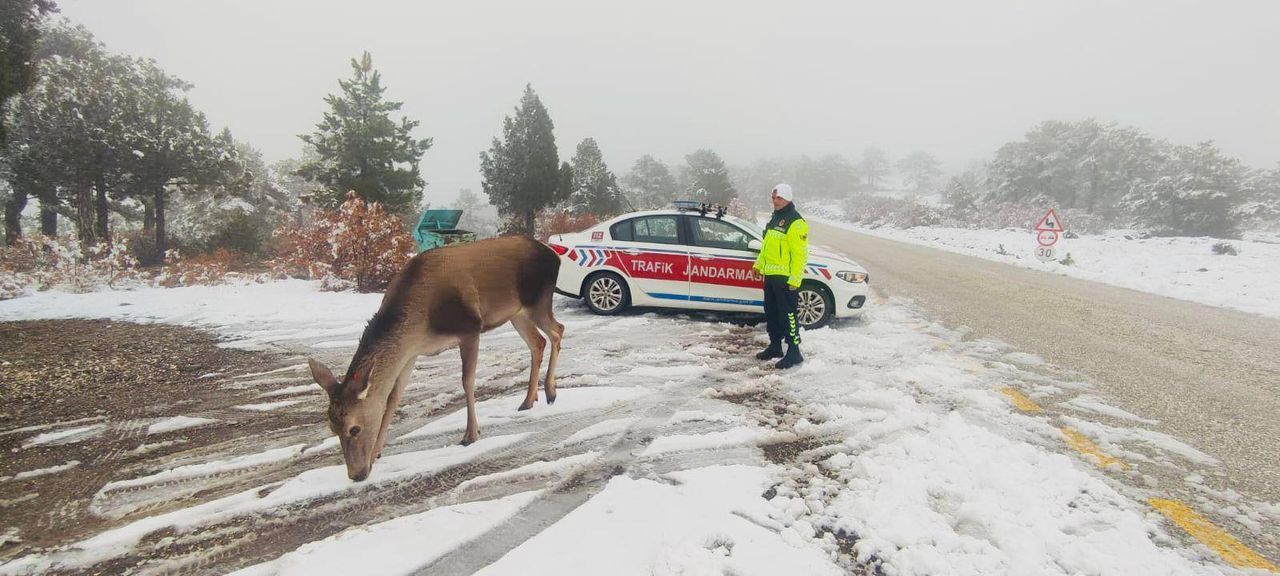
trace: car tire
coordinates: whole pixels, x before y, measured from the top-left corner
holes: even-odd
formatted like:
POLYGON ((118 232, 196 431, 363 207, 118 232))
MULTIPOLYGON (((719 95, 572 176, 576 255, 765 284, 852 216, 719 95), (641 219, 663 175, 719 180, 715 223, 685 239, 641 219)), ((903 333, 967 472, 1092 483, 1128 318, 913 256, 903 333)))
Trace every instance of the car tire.
POLYGON ((825 287, 810 283, 804 283, 797 291, 797 320, 801 328, 808 330, 818 329, 828 324, 834 315, 834 302, 833 298, 825 287))
POLYGON ((599 315, 616 315, 630 306, 630 293, 626 281, 616 274, 609 272, 601 272, 588 277, 584 283, 583 292, 583 300, 592 312, 599 315))

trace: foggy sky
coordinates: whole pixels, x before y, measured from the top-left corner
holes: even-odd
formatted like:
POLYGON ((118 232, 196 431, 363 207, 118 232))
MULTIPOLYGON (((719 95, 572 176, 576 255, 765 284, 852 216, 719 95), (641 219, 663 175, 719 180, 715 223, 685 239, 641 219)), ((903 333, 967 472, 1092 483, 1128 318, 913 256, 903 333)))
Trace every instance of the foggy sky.
POLYGON ((596 137, 612 170, 621 177, 640 154, 649 153, 674 165, 695 148, 711 147, 732 164, 767 156, 837 153, 856 159, 867 145, 878 144, 896 158, 917 148, 935 153, 951 171, 986 157, 1042 120, 1096 118, 1138 126, 1179 144, 1214 139, 1227 152, 1258 168, 1280 162, 1280 3, 1272 0, 1191 2, 1177 0, 856 2, 583 1, 467 2, 293 0, 59 0, 63 15, 88 27, 112 51, 155 58, 167 71, 195 84, 190 98, 212 121, 263 151, 269 161, 300 155, 298 134, 310 132, 326 109, 322 99, 350 74, 349 60, 369 49, 392 99, 404 101, 404 113, 422 123, 417 135, 436 139, 422 162, 427 201, 448 202, 462 186, 479 191, 478 159, 517 102, 525 83, 532 83, 552 115, 563 160, 583 137, 596 137))

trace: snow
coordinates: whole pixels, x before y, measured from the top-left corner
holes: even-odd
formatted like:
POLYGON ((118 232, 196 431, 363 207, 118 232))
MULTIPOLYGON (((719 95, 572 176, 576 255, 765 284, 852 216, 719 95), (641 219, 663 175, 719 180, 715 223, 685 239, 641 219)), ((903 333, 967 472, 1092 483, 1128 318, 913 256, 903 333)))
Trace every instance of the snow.
POLYGON ((603 437, 612 436, 624 432, 636 422, 638 418, 620 418, 605 420, 589 426, 576 432, 561 443, 562 446, 570 446, 583 443, 603 437))
POLYGON ((430 474, 461 464, 487 452, 505 448, 521 441, 528 434, 517 434, 480 440, 468 447, 456 445, 438 449, 412 452, 383 457, 365 482, 353 483, 348 479, 345 465, 330 466, 308 470, 277 485, 262 486, 193 506, 154 516, 150 516, 104 532, 72 545, 69 551, 47 555, 30 555, 0 566, 0 574, 22 574, 40 572, 56 568, 82 567, 127 553, 145 536, 161 529, 170 528, 182 531, 224 520, 325 497, 367 491, 386 484, 430 474))
MULTIPOLYGON (((1138 425, 1152 422, 1109 405, 1085 383, 1059 378, 1044 361, 995 341, 969 339, 892 298, 867 310, 861 320, 804 333, 806 364, 782 374, 751 358, 764 333, 682 315, 589 316, 578 305, 557 299, 557 315, 568 327, 557 403, 516 412, 524 392, 502 392, 525 378, 528 357, 522 342, 505 328, 482 339, 482 389, 500 395, 477 404, 482 439, 467 448, 453 444, 465 425, 465 408, 434 417, 436 408, 457 399, 456 371, 448 384, 413 381, 418 397, 392 427, 399 435, 364 483, 351 483, 342 464, 254 480, 253 467, 279 472, 339 446, 335 436, 294 437, 306 443, 228 453, 140 468, 149 475, 115 479, 102 490, 128 490, 232 470, 244 472, 236 493, 220 492, 153 515, 140 514, 84 540, 17 557, 0 567, 0 575, 86 570, 103 560, 128 555, 202 546, 191 534, 236 529, 257 515, 281 517, 323 498, 328 504, 374 497, 378 488, 446 477, 442 472, 471 464, 435 501, 415 502, 411 512, 321 538, 240 574, 411 573, 515 518, 545 493, 527 492, 530 481, 548 481, 548 493, 585 500, 479 573, 484 574, 841 574, 836 554, 851 547, 866 570, 901 576, 936 574, 1220 574, 1197 550, 1180 547, 1143 502, 1158 483, 1134 489, 1067 451, 1058 427, 1064 423, 1097 441, 1106 453, 1124 457, 1138 444, 1162 457, 1210 467, 1217 461, 1179 439, 1144 429, 1107 426, 1088 419, 1096 414, 1138 425), (1030 416, 1016 412, 996 389, 1011 386, 1048 393, 1081 417, 1030 416), (805 456, 767 465, 756 446, 795 441, 805 456), (596 484, 566 481, 581 473, 596 484), (734 466, 717 459, 732 451, 734 466)), ((379 296, 318 292, 313 283, 290 283, 83 294, 44 293, 0 303, 0 320, 78 316, 199 326, 236 339, 235 345, 305 351, 309 344, 356 338, 379 296)), ((260 392, 267 398, 304 393, 305 364, 229 378, 221 384, 260 392)), ((24 429, 47 446, 101 434, 107 424, 78 422, 24 429)), ((1232 516, 1259 527, 1280 518, 1280 505, 1242 503, 1232 516)), ((421 360, 418 368, 437 374, 457 357, 421 360)), ((150 424, 164 428, 192 422, 181 416, 150 424)), ((245 406, 285 407, 275 401, 245 406)), ((279 402, 314 402, 301 396, 279 402)))
POLYGON ((34 470, 26 471, 18 473, 11 477, 0 478, 0 482, 10 480, 18 481, 56 473, 68 470, 78 466, 82 463, 77 460, 72 460, 63 464, 34 470))
POLYGON ((282 400, 273 402, 239 405, 235 406, 236 409, 251 411, 266 412, 298 404, 303 400, 282 400))
POLYGON ((1055 247, 1058 261, 1042 262, 1034 256, 1035 238, 1031 232, 1016 229, 979 230, 939 227, 921 227, 909 229, 867 228, 836 221, 823 221, 831 225, 885 238, 917 244, 1033 269, 1209 305, 1229 308, 1280 319, 1280 243, 1251 240, 1226 240, 1204 237, 1138 238, 1133 232, 1119 231, 1060 240, 1055 247), (1238 256, 1213 255, 1212 245, 1225 241, 1238 248, 1238 256), (1060 262, 1069 252, 1074 263, 1066 266, 1060 262), (1007 254, 999 254, 1001 245, 1007 254))
POLYGON ((1171 436, 1155 431, 1138 428, 1120 428, 1063 415, 1063 421, 1075 428, 1080 432, 1104 444, 1121 444, 1129 442, 1139 442, 1162 451, 1172 453, 1196 464, 1217 466, 1218 460, 1171 436))
POLYGON ((536 490, 514 494, 497 500, 473 502, 442 507, 368 526, 352 528, 320 541, 309 543, 274 561, 232 572, 230 576, 247 576, 332 575, 371 574, 384 575, 413 574, 432 563, 444 554, 482 535, 512 518, 540 494, 536 490))
POLYGON ((23 443, 23 448, 29 448, 38 446, 57 445, 79 442, 99 436, 106 430, 106 424, 97 424, 52 432, 43 433, 23 443))
POLYGON ((152 435, 165 433, 185 429, 210 425, 219 422, 215 419, 185 416, 176 416, 157 421, 149 425, 147 429, 147 435, 152 435))
POLYGON ((109 482, 99 492, 105 492, 152 484, 206 476, 222 472, 238 470, 279 462, 299 457, 305 445, 299 444, 236 457, 224 460, 218 460, 197 464, 186 465, 161 471, 157 473, 133 479, 109 482))
POLYGON ((163 323, 206 328, 239 338, 233 345, 245 348, 256 348, 268 342, 284 340, 278 333, 280 326, 292 326, 295 337, 304 338, 314 334, 316 329, 338 329, 357 338, 381 299, 381 294, 333 293, 319 291, 318 283, 297 280, 261 284, 196 286, 177 289, 145 288, 128 291, 107 291, 79 294, 51 291, 0 302, 0 321, 72 318, 100 318, 145 323, 163 323), (322 318, 317 317, 317 310, 325 310, 322 318))
POLYGON ((1108 416, 1119 419, 1132 421, 1150 425, 1159 424, 1157 420, 1146 419, 1119 408, 1108 405, 1095 396, 1087 395, 1080 395, 1062 404, 1065 406, 1079 410, 1108 416))
POLYGON ((657 438, 642 452, 641 457, 652 457, 675 452, 679 452, 733 447, 747 445, 753 445, 759 440, 768 435, 766 431, 759 428, 744 426, 739 426, 732 429, 702 434, 669 435, 657 438))
POLYGON ((476 576, 592 574, 666 576, 697 574, 735 574, 741 576, 789 574, 832 575, 844 573, 816 550, 795 547, 783 541, 778 533, 751 519, 769 517, 768 504, 758 496, 770 485, 769 473, 760 467, 728 466, 697 469, 664 475, 666 482, 615 476, 600 493, 561 520, 478 572, 476 576))
POLYGON ((581 454, 550 461, 540 461, 528 464, 514 469, 481 476, 461 483, 457 489, 460 493, 469 489, 490 484, 516 481, 553 476, 562 479, 568 477, 600 456, 602 452, 594 451, 589 451, 581 454))
MULTIPOLYGON (((626 402, 651 393, 653 391, 640 387, 621 388, 607 387, 591 387, 587 388, 571 388, 559 390, 556 404, 548 405, 540 402, 534 409, 523 411, 513 411, 513 407, 523 402, 524 394, 515 394, 476 403, 477 420, 481 431, 494 426, 543 419, 583 411, 596 411, 617 403, 626 402)), ((464 430, 466 426, 466 409, 462 408, 399 437, 397 442, 447 432, 464 430)))

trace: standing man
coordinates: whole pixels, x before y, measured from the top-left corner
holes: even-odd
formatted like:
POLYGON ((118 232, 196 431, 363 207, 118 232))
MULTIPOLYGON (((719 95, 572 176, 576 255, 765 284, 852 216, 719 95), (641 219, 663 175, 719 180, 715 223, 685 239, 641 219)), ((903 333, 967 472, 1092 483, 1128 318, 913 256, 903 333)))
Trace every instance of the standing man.
POLYGON ((798 304, 797 293, 808 257, 808 225, 794 207, 792 189, 787 183, 777 185, 771 192, 774 211, 765 231, 762 249, 752 269, 764 276, 764 306, 770 343, 768 348, 756 355, 757 359, 764 360, 782 357, 775 367, 786 370, 804 361, 799 349, 800 339, 796 316, 798 304), (785 356, 781 350, 784 338, 789 343, 785 356))

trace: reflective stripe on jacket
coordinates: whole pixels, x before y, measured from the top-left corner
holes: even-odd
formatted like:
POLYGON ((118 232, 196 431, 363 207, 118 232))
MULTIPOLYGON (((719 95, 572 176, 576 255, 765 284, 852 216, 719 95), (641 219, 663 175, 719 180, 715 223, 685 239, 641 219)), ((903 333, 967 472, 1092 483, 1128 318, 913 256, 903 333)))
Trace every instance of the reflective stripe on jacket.
POLYGON ((788 285, 795 287, 799 286, 807 263, 808 249, 808 225, 798 213, 792 203, 781 210, 775 211, 765 229, 762 248, 753 267, 758 273, 767 276, 779 275, 788 277, 788 285))

